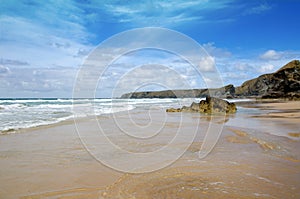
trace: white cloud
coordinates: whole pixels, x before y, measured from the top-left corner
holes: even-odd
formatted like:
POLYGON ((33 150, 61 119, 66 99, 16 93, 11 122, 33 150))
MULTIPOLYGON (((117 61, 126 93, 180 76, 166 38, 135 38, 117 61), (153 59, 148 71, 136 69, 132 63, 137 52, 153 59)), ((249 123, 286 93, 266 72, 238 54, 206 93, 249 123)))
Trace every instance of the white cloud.
POLYGON ((232 53, 225 49, 216 47, 214 43, 215 42, 208 42, 210 43, 202 44, 202 47, 206 50, 208 54, 215 57, 216 58, 229 58, 232 54, 232 53))
MULTIPOLYGON (((231 84, 234 82, 232 80, 236 80, 234 81, 238 80, 243 79, 241 80, 246 80, 247 76, 248 75, 244 72, 226 72, 228 73, 223 73, 222 75, 224 79, 230 79, 228 80, 232 81, 231 84)), ((228 83, 230 83, 229 81, 228 83)))
POLYGON ((3 67, 2 68, 0 64, 0 77, 1 75, 1 68, 4 70, 5 74, 4 78, 0 78, 1 82, 0 89, 0 97, 58 97, 72 97, 72 90, 75 78, 76 78, 76 69, 72 68, 57 67, 55 68, 11 68, 3 67))
MULTIPOLYGON (((206 84, 207 85, 211 84, 213 81, 212 79, 205 77, 204 76, 204 80, 206 84)), ((207 86, 207 87, 208 87, 209 86, 207 86)))
MULTIPOLYGON (((162 1, 83 1, 71 0, 46 2, 10 0, 0 5, 1 43, 0 48, 1 60, 0 64, 1 86, 0 94, 5 95, 9 90, 21 93, 39 91, 43 96, 43 91, 60 92, 64 89, 71 93, 76 71, 73 67, 81 64, 84 56, 88 54, 94 46, 88 41, 99 42, 103 35, 114 33, 125 28, 149 26, 180 27, 186 22, 204 23, 230 20, 232 16, 223 18, 222 9, 227 9, 233 13, 248 8, 247 14, 260 14, 272 8, 267 3, 248 2, 242 4, 233 0, 179 0, 174 3, 170 0, 162 1), (69 70, 62 66, 70 66, 69 70)), ((204 73, 215 72, 215 63, 220 70, 220 74, 227 83, 240 82, 258 75, 278 69, 292 59, 300 59, 300 52, 279 51, 271 50, 263 53, 260 57, 253 57, 241 58, 225 49, 218 47, 212 42, 202 45, 212 57, 206 57, 199 62, 200 70, 204 73)), ((188 68, 188 64, 161 57, 161 64, 172 67, 185 80, 194 87, 200 84, 199 75, 195 69, 188 68)), ((109 71, 103 78, 108 86, 114 85, 114 81, 118 80, 126 70, 123 65, 115 66, 115 70, 109 71)), ((152 72, 145 76, 146 70, 141 71, 136 78, 136 82, 129 82, 132 86, 145 78, 151 79, 151 76, 165 78, 166 76, 152 72)), ((133 60, 135 64, 144 61, 144 55, 138 59, 133 60)), ((172 44, 178 46, 182 49, 183 45, 176 40, 172 44)), ((214 82, 212 77, 205 76, 209 84, 214 82)), ((170 78, 168 82, 171 86, 177 80, 170 78)), ((144 34, 141 41, 147 40, 144 34)))
POLYGON ((250 67, 248 63, 243 63, 239 62, 235 64, 234 63, 234 68, 233 66, 234 70, 241 71, 249 70, 250 67))
POLYGON ((275 66, 271 64, 266 64, 262 66, 257 70, 261 73, 267 73, 274 72, 274 70, 275 66))
POLYGON ((165 89, 163 90, 169 89, 173 90, 175 89, 192 88, 188 81, 177 71, 173 68, 167 66, 157 65, 143 65, 134 68, 127 71, 121 76, 116 77, 107 82, 104 82, 103 86, 108 85, 113 87, 114 97, 118 97, 122 94, 139 90, 149 89, 151 86, 154 90, 165 89))
POLYGON ((281 58, 283 54, 281 53, 283 52, 278 52, 274 50, 269 50, 267 51, 260 56, 261 59, 266 60, 277 60, 281 58))
POLYGON ((8 67, 1 65, 0 66, 0 75, 5 75, 9 73, 10 73, 10 69, 8 67))
POLYGON ((208 56, 201 58, 201 59, 199 63, 199 67, 201 72, 205 72, 214 71, 215 67, 215 60, 214 58, 210 56, 208 56))

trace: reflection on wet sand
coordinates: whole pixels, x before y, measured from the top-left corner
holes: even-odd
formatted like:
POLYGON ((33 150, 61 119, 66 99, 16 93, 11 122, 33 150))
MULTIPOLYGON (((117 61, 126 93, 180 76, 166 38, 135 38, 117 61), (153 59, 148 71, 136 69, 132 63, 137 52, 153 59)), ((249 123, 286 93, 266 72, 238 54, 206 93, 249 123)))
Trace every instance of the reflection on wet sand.
POLYGON ((220 114, 218 115, 200 115, 200 119, 203 121, 212 122, 218 124, 224 124, 230 120, 230 119, 235 117, 235 114, 226 114, 224 115, 220 114))
POLYGON ((300 137, 300 133, 288 133, 289 136, 294 137, 298 137, 296 138, 300 137))
POLYGON ((174 169, 171 169, 149 174, 139 175, 127 175, 115 184, 110 186, 104 191, 102 193, 103 198, 146 198, 144 199, 156 198, 158 199, 163 198, 219 198, 227 194, 233 197, 237 197, 240 196, 229 192, 226 184, 220 180, 217 176, 213 178, 208 178, 204 175, 198 172, 178 171, 174 169))
POLYGON ((231 128, 229 129, 237 135, 237 136, 245 138, 243 140, 243 141, 248 143, 250 143, 246 141, 248 140, 249 142, 250 140, 256 143, 262 148, 265 150, 273 150, 277 148, 281 148, 279 147, 274 144, 260 139, 252 136, 249 136, 248 133, 245 132, 237 129, 233 129, 231 128))
MULTIPOLYGON (((142 174, 128 174, 124 175, 115 183, 109 186, 101 192, 101 197, 106 198, 189 198, 261 198, 298 198, 300 195, 297 191, 299 188, 299 164, 289 159, 275 156, 269 151, 262 147, 257 142, 249 140, 249 145, 252 151, 242 151, 243 145, 235 145, 235 147, 227 148, 224 140, 217 146, 212 155, 203 160, 197 159, 197 153, 200 143, 193 143, 185 155, 172 166, 152 173, 142 174)), ((242 137, 246 138, 246 132, 234 129, 238 132, 238 137, 242 137)), ((225 134, 229 135, 231 131, 226 131, 225 134)))
MULTIPOLYGON (((193 142, 184 154, 172 165, 154 172, 138 174, 127 174, 118 172, 105 167, 90 156, 80 143, 71 123, 47 128, 37 129, 24 133, 2 136, 0 148, 1 180, 0 198, 45 199, 59 198, 64 199, 90 199, 169 198, 248 198, 300 198, 300 148, 299 132, 294 130, 294 126, 300 126, 293 120, 285 120, 285 127, 280 129, 282 137, 268 133, 275 131, 277 126, 270 125, 267 132, 260 130, 261 118, 253 117, 239 113, 234 117, 216 117, 212 120, 209 115, 187 114, 183 116, 189 118, 183 124, 183 130, 187 135, 192 130, 191 126, 197 124, 200 118, 198 133, 193 142), (217 125, 224 124, 221 136, 216 146, 207 157, 201 159, 198 154, 201 148, 209 122, 217 125)), ((152 151, 162 147, 168 140, 154 138, 152 142, 129 142, 118 134, 109 134, 108 136, 116 138, 115 141, 129 150, 142 153, 152 151)), ((164 125, 165 136, 172 136, 171 132, 179 126, 175 114, 173 119, 164 125)), ((87 121, 83 121, 80 125, 88 132, 94 130, 87 121)), ((187 144, 184 139, 173 145, 174 149, 181 148, 187 144)), ((108 129, 113 129, 109 124, 111 117, 102 118, 108 129)), ((138 119, 139 124, 146 124, 145 119, 139 115, 138 119)), ((155 112, 156 117, 154 122, 160 120, 159 112, 155 112)), ((278 121, 271 117, 267 121, 278 121)))
POLYGON ((73 199, 92 198, 97 198, 99 194, 99 191, 103 189, 104 188, 78 188, 76 189, 71 189, 59 191, 50 192, 39 194, 37 194, 26 196, 21 197, 20 199, 48 199, 52 198, 69 199, 73 199))
MULTIPOLYGON (((114 184, 109 186, 100 193, 103 198, 299 198, 300 194, 299 190, 300 168, 300 154, 298 149, 300 146, 299 142, 268 134, 255 130, 248 126, 249 132, 240 128, 230 126, 224 129, 223 134, 218 144, 210 156, 202 160, 197 159, 197 153, 201 148, 201 142, 194 142, 189 148, 183 157, 170 167, 153 173, 135 175, 129 174, 125 175, 114 184), (227 145, 231 143, 235 145, 227 145)), ((203 116, 201 120, 211 121, 210 116, 203 116)), ((289 136, 298 137, 297 133, 293 134, 289 133, 289 136)))

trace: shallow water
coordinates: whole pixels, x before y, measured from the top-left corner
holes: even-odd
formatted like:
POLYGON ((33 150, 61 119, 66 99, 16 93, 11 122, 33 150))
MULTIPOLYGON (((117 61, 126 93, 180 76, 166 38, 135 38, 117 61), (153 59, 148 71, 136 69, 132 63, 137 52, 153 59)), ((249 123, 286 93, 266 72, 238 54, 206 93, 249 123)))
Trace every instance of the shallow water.
MULTIPOLYGON (((254 118, 250 117, 254 112, 248 115, 244 112, 225 120, 222 135, 213 151, 206 158, 200 158, 198 153, 201 148, 205 132, 210 121, 202 119, 200 123, 200 130, 194 142, 180 159, 170 166, 156 172, 141 174, 129 174, 125 175, 117 182, 101 192, 101 197, 106 198, 300 198, 300 160, 299 141, 295 141, 290 138, 273 135, 268 133, 277 130, 277 125, 271 126, 267 126, 267 132, 258 130, 261 123, 254 118)), ((200 115, 186 114, 183 117, 189 117, 190 121, 182 125, 190 126, 196 125, 191 121, 197 121, 200 115)), ((288 132, 294 128, 292 124, 292 128, 285 127, 283 131, 288 132)), ((287 134, 282 132, 282 136, 287 134)))
MULTIPOLYGON (((25 130, 19 134, 0 135, 0 198, 63 198, 67 199, 76 198, 202 198, 300 198, 300 153, 299 149, 300 145, 298 138, 288 136, 288 132, 296 132, 294 128, 298 123, 285 121, 284 129, 280 124, 259 128, 264 122, 253 116, 265 114, 270 110, 265 110, 241 108, 235 116, 225 117, 219 116, 214 118, 193 113, 167 113, 161 108, 156 107, 148 108, 141 107, 130 111, 121 113, 76 120, 77 133, 73 121, 67 121, 59 124, 25 130), (211 152, 204 158, 199 158, 199 152, 205 141, 205 137, 211 124, 223 128, 217 143, 211 152), (134 172, 143 172, 138 174, 129 174, 110 169, 112 168, 134 172), (106 138, 124 151, 112 149, 110 142, 105 142, 106 138), (86 141, 86 148, 82 145, 81 141, 86 141), (163 151, 165 146, 170 146, 169 150, 163 151), (284 136, 277 136, 278 131, 284 136)), ((215 143, 211 136, 208 143, 215 143)), ((273 121, 271 117, 268 121, 271 125, 273 121)))
MULTIPOLYGON (((152 107, 163 109, 170 107, 180 107, 184 105, 188 106, 194 101, 200 101, 200 98, 194 99, 187 98, 181 99, 103 99, 74 99, 70 98, 62 99, 51 98, 41 99, 27 99, 0 99, 0 135, 3 134, 14 133, 21 129, 23 129, 54 124, 76 117, 83 117, 104 115, 114 113, 136 109, 148 109, 152 107)), ((237 99, 233 101, 244 101, 249 99, 241 100, 237 99)))

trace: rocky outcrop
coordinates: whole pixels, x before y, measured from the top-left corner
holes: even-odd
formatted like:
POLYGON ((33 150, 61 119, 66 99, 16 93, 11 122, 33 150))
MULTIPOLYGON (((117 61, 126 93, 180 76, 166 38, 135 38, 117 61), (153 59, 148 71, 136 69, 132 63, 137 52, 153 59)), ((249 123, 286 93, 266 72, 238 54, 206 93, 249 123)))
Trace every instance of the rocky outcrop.
POLYGON ((228 101, 213 97, 206 97, 206 100, 201 100, 200 103, 193 102, 189 107, 184 106, 181 108, 174 109, 174 108, 167 109, 166 112, 195 112, 211 114, 218 113, 223 113, 230 114, 235 113, 237 109, 235 104, 233 103, 228 102, 228 101))
POLYGON ((235 95, 238 97, 242 96, 243 97, 253 96, 257 97, 268 98, 296 98, 300 97, 300 64, 299 60, 294 60, 281 68, 277 71, 273 73, 269 74, 265 74, 253 79, 249 80, 245 82, 240 86, 235 89, 235 95))
POLYGON ((131 98, 135 99, 142 98, 203 98, 208 96, 212 96, 222 98, 233 98, 234 96, 235 90, 234 86, 231 84, 221 88, 209 89, 200 89, 180 90, 175 90, 157 91, 139 92, 135 92, 123 94, 121 97, 126 99, 131 98))
POLYGON ((256 78, 246 81, 242 85, 235 88, 232 84, 226 86, 221 88, 211 89, 201 89, 179 90, 154 91, 146 92, 138 92, 128 93, 121 96, 121 98, 203 98, 209 96, 221 98, 242 98, 246 97, 265 98, 281 98, 296 99, 300 99, 300 64, 299 60, 294 60, 284 66, 277 71, 273 73, 267 74, 262 75, 256 78))
MULTIPOLYGON (((137 92, 127 93, 122 95, 121 98, 124 99, 132 99, 149 98, 177 98, 176 94, 175 93, 176 91, 167 90, 165 91, 153 91, 137 92)), ((188 90, 187 94, 188 96, 193 94, 193 90, 188 90)), ((182 91, 178 91, 176 92, 180 92, 182 91)))

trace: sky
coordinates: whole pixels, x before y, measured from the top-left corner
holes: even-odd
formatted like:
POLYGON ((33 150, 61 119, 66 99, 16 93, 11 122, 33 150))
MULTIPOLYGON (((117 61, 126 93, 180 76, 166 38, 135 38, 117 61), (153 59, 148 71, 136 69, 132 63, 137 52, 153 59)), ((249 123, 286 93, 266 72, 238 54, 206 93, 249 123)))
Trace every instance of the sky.
MULTIPOLYGON (((240 85, 246 80, 256 77, 262 74, 274 72, 291 60, 300 59, 300 52, 299 39, 300 1, 294 0, 255 0, 251 1, 233 0, 101 0, 51 0, 47 1, 31 0, 0 0, 0 98, 37 97, 72 97, 74 84, 77 80, 77 73, 93 51, 102 43, 122 32, 138 28, 155 27, 166 28, 183 34, 200 44, 211 57, 224 85, 229 84, 240 85)), ((151 90, 168 88, 163 85, 166 80, 175 87, 186 88, 186 84, 175 84, 177 78, 170 77, 173 73, 167 70, 159 75, 157 67, 145 66, 146 61, 132 67, 132 63, 139 63, 139 60, 152 60, 151 64, 158 60, 159 64, 169 67, 189 84, 189 88, 204 88, 208 79, 195 75, 192 69, 182 60, 178 61, 169 53, 157 53, 158 51, 141 50, 140 52, 123 55, 110 66, 101 77, 96 97, 111 97, 111 91, 119 78, 127 77, 127 79, 119 81, 125 85, 124 92, 138 87, 133 86, 142 83, 136 80, 135 77, 150 78, 156 77, 153 85, 148 84, 140 90, 151 90)))

